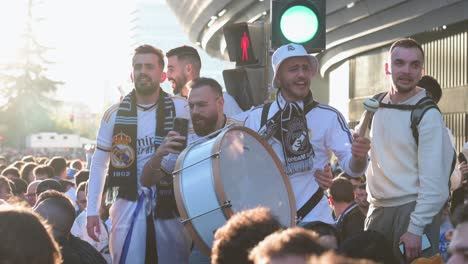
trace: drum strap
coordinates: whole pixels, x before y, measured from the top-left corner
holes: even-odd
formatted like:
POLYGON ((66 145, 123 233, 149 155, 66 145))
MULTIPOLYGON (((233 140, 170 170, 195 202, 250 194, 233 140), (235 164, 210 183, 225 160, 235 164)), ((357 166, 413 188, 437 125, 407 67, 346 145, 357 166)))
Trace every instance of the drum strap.
POLYGON ((301 221, 309 212, 311 212, 320 201, 322 198, 324 194, 324 193, 323 189, 319 187, 318 189, 309 199, 297 212, 296 215, 297 219, 297 223, 301 221))

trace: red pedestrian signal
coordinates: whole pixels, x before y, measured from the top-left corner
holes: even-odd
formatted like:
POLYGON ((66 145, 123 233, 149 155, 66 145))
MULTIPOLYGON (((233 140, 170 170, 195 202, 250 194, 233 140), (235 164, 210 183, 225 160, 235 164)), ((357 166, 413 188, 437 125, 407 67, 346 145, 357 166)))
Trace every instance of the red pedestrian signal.
POLYGON ((265 32, 262 24, 255 24, 243 22, 241 23, 231 24, 224 27, 223 30, 227 46, 229 57, 231 61, 235 61, 237 66, 258 65, 263 65, 264 55, 266 46, 264 45, 265 41, 265 32))
POLYGON ((250 40, 247 34, 247 31, 244 31, 241 40, 241 44, 240 42, 242 52, 241 59, 242 62, 248 62, 249 60, 249 59, 250 40))

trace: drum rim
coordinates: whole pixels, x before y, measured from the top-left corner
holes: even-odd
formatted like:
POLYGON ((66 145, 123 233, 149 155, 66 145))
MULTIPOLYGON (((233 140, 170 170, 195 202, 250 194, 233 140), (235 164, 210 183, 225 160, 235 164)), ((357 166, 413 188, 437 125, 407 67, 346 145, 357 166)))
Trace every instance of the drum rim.
MULTIPOLYGON (((227 132, 234 130, 240 130, 255 138, 265 149, 270 155, 279 170, 288 194, 291 218, 290 227, 295 226, 296 211, 295 196, 289 179, 286 173, 283 165, 271 146, 260 136, 252 129, 242 126, 233 126, 226 129, 219 134, 216 139, 211 148, 211 154, 215 154, 221 147, 222 140, 227 132)), ((224 201, 227 201, 227 196, 222 183, 220 173, 220 160, 217 158, 212 160, 212 167, 214 186, 218 204, 221 206, 224 201)), ((177 208, 182 219, 189 219, 185 203, 183 201, 183 196, 180 191, 180 171, 174 175, 174 194, 177 208)), ((192 221, 188 221, 183 224, 200 250, 209 256, 211 253, 211 248, 205 242, 192 223, 192 221)), ((175 168, 179 168, 186 155, 193 146, 193 145, 184 150, 176 161, 175 168)), ((227 221, 234 213, 231 208, 223 207, 222 210, 227 221)))

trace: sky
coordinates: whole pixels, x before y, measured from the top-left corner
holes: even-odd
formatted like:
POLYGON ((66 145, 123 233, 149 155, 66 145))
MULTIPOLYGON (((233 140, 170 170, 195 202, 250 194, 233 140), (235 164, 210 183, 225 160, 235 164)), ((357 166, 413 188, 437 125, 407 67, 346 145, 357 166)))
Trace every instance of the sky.
MULTIPOLYGON (((132 87, 130 82, 131 64, 131 57, 135 45, 147 43, 158 47, 165 51, 180 45, 195 45, 190 42, 177 21, 175 16, 167 6, 164 0, 123 0, 119 1, 109 0, 86 0, 74 1, 52 0, 34 0, 34 14, 42 19, 34 24, 34 29, 40 44, 50 48, 45 55, 46 59, 54 63, 47 65, 47 76, 53 80, 65 82, 57 91, 57 98, 66 102, 75 101, 87 104, 93 112, 102 112, 104 107, 117 102, 120 96, 119 85, 127 93, 132 87)), ((13 61, 19 57, 18 50, 22 41, 21 35, 24 30, 27 0, 1 0, 0 5, 0 32, 2 41, 0 41, 0 64, 13 61)), ((199 48, 203 64, 202 75, 215 78, 222 83, 222 73, 220 69, 233 67, 230 63, 211 58, 199 48)), ((162 85, 165 90, 171 90, 168 82, 162 85)))

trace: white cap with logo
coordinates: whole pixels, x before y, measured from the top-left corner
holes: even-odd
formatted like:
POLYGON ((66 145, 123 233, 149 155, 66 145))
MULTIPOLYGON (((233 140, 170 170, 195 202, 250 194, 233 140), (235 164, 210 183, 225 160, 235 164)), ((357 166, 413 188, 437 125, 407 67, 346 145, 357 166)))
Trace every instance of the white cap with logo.
POLYGON ((272 86, 275 87, 275 82, 276 74, 282 62, 289 58, 294 57, 308 57, 312 68, 313 75, 314 77, 318 70, 319 63, 316 57, 307 53, 307 52, 302 45, 292 43, 290 44, 284 45, 279 48, 273 53, 272 58, 272 64, 274 72, 273 77, 272 86))

